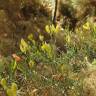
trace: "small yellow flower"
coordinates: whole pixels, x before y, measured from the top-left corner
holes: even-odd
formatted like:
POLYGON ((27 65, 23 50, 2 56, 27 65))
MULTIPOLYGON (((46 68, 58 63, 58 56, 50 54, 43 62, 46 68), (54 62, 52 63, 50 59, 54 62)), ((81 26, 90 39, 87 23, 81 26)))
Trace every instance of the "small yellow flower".
POLYGON ((90 28, 90 23, 88 22, 84 24, 83 27, 84 29, 89 30, 90 28))
POLYGON ((52 33, 50 34, 58 33, 60 30, 60 26, 57 25, 56 28, 53 24, 51 25, 46 25, 45 29, 47 33, 52 33))
POLYGON ((11 88, 8 88, 7 91, 7 95, 10 96, 17 96, 17 92, 18 88, 16 83, 12 83, 11 88))
POLYGON ((51 33, 55 33, 56 29, 54 25, 52 25, 54 24, 50 25, 51 33))
POLYGON ((49 56, 49 58, 52 54, 52 48, 50 44, 47 44, 45 41, 44 45, 43 43, 41 47, 42 51, 47 52, 47 53, 49 56))
POLYGON ((17 96, 17 92, 18 88, 16 83, 12 83, 11 89, 13 93, 14 96, 17 96))
POLYGON ((47 51, 50 50, 50 44, 48 44, 45 42, 41 47, 41 48, 43 51, 47 51))
POLYGON ((29 34, 28 37, 28 38, 31 42, 33 39, 33 34, 29 34))
POLYGON ((39 38, 42 42, 44 40, 44 36, 43 35, 39 35, 39 38))
POLYGON ((30 47, 24 39, 22 37, 20 44, 20 49, 22 53, 26 54, 27 51, 29 51, 30 47))
POLYGON ((13 96, 12 90, 11 89, 7 89, 7 95, 9 96, 13 96))
POLYGON ((7 88, 7 83, 4 77, 1 81, 1 84, 5 91, 7 88))
POLYGON ((47 25, 46 24, 45 29, 47 33, 51 33, 50 27, 51 26, 47 25))

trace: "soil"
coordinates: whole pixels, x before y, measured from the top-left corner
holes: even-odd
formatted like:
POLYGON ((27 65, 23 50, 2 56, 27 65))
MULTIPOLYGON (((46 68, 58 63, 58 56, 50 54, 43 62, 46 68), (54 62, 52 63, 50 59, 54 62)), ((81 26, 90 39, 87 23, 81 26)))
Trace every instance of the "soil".
POLYGON ((10 19, 7 15, 5 11, 6 10, 0 10, 0 54, 7 55, 9 55, 16 52, 16 51, 19 47, 19 43, 21 39, 21 38, 25 38, 29 35, 28 34, 32 33, 34 35, 35 39, 38 39, 38 35, 41 34, 45 34, 45 25, 51 22, 50 21, 47 17, 46 17, 42 15, 42 14, 38 16, 33 16, 35 15, 31 14, 31 18, 28 20, 23 19, 25 18, 21 19, 20 18, 17 22, 16 20, 16 24, 15 26, 14 21, 10 20, 10 19))

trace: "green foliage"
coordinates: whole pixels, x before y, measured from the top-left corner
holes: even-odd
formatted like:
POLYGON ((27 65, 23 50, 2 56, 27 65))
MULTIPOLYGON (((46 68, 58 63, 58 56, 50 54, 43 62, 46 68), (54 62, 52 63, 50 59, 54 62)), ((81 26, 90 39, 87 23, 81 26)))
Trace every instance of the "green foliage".
MULTIPOLYGON (((40 42, 36 41, 33 36, 33 34, 28 35, 28 39, 26 41, 23 39, 21 39, 20 46, 20 53, 13 55, 13 56, 15 60, 11 60, 6 66, 6 75, 3 75, 4 70, 5 72, 3 61, 1 59, 1 64, 3 64, 3 65, 0 66, 1 70, 1 77, 9 78, 8 79, 8 80, 13 82, 14 80, 21 86, 19 87, 23 86, 17 78, 19 76, 20 79, 26 81, 31 80, 38 89, 38 94, 43 94, 43 90, 44 90, 47 88, 53 88, 55 93, 53 94, 59 94, 60 92, 60 96, 65 95, 65 94, 68 96, 81 96, 83 88, 81 87, 83 86, 84 74, 82 70, 86 71, 86 67, 87 69, 89 65, 95 65, 96 62, 95 57, 96 49, 95 45, 96 41, 96 25, 92 23, 92 25, 90 22, 86 22, 82 27, 76 29, 75 32, 69 31, 69 29, 67 28, 62 31, 59 26, 54 27, 54 25, 46 25, 45 27, 46 31, 50 36, 51 38, 47 41, 46 41, 44 36, 40 34, 39 36, 40 42), (56 44, 56 39, 57 41, 59 40, 55 37, 59 34, 63 34, 63 40, 66 41, 62 43, 66 46, 66 48, 67 52, 59 51, 61 53, 58 53, 58 48, 56 44)), ((8 86, 6 81, 7 80, 3 79, 1 80, 1 84, 4 89, 8 95, 9 96, 16 96, 17 92, 17 85, 14 83, 11 84, 11 86, 8 86)), ((52 95, 50 91, 48 96, 52 95)))
MULTIPOLYGON (((45 39, 38 38, 42 40, 41 41, 38 46, 38 42, 34 40, 33 36, 31 35, 28 36, 28 40, 30 41, 26 42, 26 43, 30 45, 30 49, 28 53, 23 57, 25 57, 25 61, 24 59, 22 63, 25 67, 26 63, 27 63, 29 67, 27 67, 22 71, 25 75, 28 80, 28 78, 32 78, 31 80, 35 82, 37 82, 41 85, 38 85, 38 90, 40 90, 39 88, 46 86, 50 86, 56 88, 54 89, 59 91, 57 92, 61 92, 62 95, 65 94, 69 96, 73 95, 73 92, 74 94, 74 96, 80 96, 81 93, 80 93, 82 89, 79 88, 83 85, 82 84, 83 76, 79 76, 80 73, 83 68, 86 68, 86 63, 85 59, 84 59, 87 54, 83 54, 79 53, 79 48, 79 43, 78 43, 72 40, 74 40, 74 33, 71 32, 65 29, 66 30, 64 34, 66 43, 65 43, 67 47, 67 53, 61 52, 59 55, 56 51, 56 46, 54 42, 55 42, 53 38, 55 38, 56 30, 54 26, 49 25, 49 27, 47 24, 46 29, 46 30, 52 37, 49 43, 45 43, 47 42, 43 40, 45 39), (79 54, 83 55, 82 60, 79 56, 79 54), (27 72, 31 72, 31 75, 27 75, 30 74, 27 72), (38 68, 39 66, 39 70, 38 68), (82 79, 80 79, 81 77, 82 79), (75 91, 75 94, 74 92, 75 91), (69 95, 70 94, 72 95, 69 95)), ((77 38, 78 34, 80 34, 81 33, 76 33, 75 38, 77 38)), ((85 49, 82 49, 82 51, 85 51, 85 49)), ((23 67, 21 67, 20 71, 21 70, 22 70, 23 67)), ((23 65, 17 64, 20 66, 22 66, 23 65)), ((86 41, 82 41, 82 43, 84 42, 86 41)), ((80 45, 82 48, 83 46, 80 45)), ((18 67, 19 70, 20 67, 18 67)), ((79 37, 78 38, 79 40, 79 37)))

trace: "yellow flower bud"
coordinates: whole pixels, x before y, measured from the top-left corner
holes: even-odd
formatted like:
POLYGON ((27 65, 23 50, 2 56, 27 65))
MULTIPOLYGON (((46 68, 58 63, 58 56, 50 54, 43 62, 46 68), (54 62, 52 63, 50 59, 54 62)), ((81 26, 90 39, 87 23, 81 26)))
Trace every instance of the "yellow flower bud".
POLYGON ((1 84, 5 91, 7 88, 7 83, 4 77, 1 81, 1 84))
POLYGON ((39 34, 39 38, 42 42, 44 40, 44 36, 40 35, 39 34))
POLYGON ((50 26, 48 25, 46 25, 45 28, 46 32, 48 33, 52 32, 50 30, 50 26))

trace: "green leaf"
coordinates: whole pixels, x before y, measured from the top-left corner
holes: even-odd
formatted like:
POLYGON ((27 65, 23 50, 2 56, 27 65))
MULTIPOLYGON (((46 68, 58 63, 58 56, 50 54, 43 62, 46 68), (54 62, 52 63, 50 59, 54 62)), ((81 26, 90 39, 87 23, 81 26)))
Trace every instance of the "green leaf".
POLYGON ((14 71, 17 67, 17 63, 18 62, 14 61, 13 69, 14 71))

